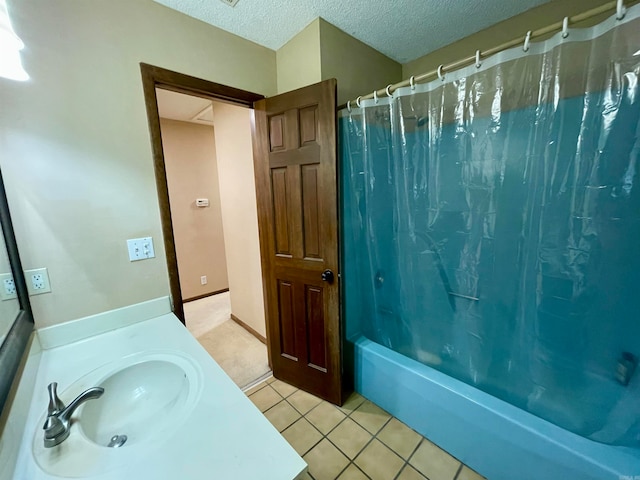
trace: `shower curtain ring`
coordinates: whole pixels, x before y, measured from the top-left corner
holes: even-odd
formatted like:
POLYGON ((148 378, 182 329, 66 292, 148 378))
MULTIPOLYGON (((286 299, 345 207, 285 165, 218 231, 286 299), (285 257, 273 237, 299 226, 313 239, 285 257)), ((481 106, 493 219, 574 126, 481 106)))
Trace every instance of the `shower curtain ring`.
POLYGON ((378 104, 378 99, 377 92, 378 91, 374 90, 373 95, 374 103, 377 104, 378 104))
POLYGON ((356 100, 356 103, 359 108, 361 107, 361 96, 358 96, 356 100))
POLYGON ((438 78, 442 81, 446 80, 445 79, 443 72, 443 68, 444 66, 442 64, 438 67, 437 72, 438 78))
POLYGON ((569 17, 564 17, 563 21, 562 32, 562 38, 566 38, 569 36, 568 27, 569 21, 569 17))
POLYGON ((481 66, 481 54, 480 50, 477 50, 475 55, 476 59, 476 63, 475 64, 476 68, 480 68, 481 66))
POLYGON ((523 49, 526 53, 529 49, 529 47, 532 31, 528 31, 526 35, 523 47, 523 49))
POLYGON ((411 90, 415 90, 415 76, 411 76, 409 80, 410 84, 411 90))
POLYGON ((390 91, 391 86, 392 88, 392 84, 389 84, 385 89, 385 91, 388 97, 392 97, 392 93, 390 91))
POLYGON ((625 9, 623 0, 618 0, 617 3, 616 14, 616 18, 617 20, 621 20, 625 17, 626 13, 626 7, 625 9))
POLYGON ((350 99, 347 103, 347 109, 350 114, 352 112, 351 101, 350 99))

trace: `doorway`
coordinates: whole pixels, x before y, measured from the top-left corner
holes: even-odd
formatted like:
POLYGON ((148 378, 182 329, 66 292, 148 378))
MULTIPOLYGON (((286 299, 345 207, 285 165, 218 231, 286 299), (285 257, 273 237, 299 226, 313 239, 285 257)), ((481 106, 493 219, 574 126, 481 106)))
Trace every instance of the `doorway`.
POLYGON ((204 96, 166 88, 162 83, 156 83, 154 90, 166 193, 158 190, 160 199, 166 194, 166 202, 161 208, 169 271, 174 257, 177 272, 173 272, 171 286, 175 312, 182 311, 181 319, 191 333, 240 388, 248 388, 271 373, 268 361, 261 276, 251 138, 251 111, 247 106, 217 100, 210 95, 204 96), (166 235, 167 222, 172 234, 166 235), (176 295, 175 279, 179 289, 176 295))
MULTIPOLYGON (((269 363, 275 377, 339 405, 343 402, 345 389, 342 373, 342 329, 340 320, 338 259, 336 81, 332 79, 265 99, 258 95, 141 63, 144 94, 147 109, 162 222, 162 226, 174 314, 184 323, 185 319, 165 162, 157 100, 157 88, 214 100, 223 108, 229 104, 250 108, 248 137, 252 138, 253 164, 243 175, 237 175, 234 189, 253 193, 253 225, 260 224, 257 257, 261 266, 261 288, 250 287, 249 294, 262 299, 265 314, 264 323, 269 363)), ((239 126, 216 139, 225 139, 233 135, 239 126)), ((243 231, 238 238, 255 237, 243 231)), ((229 187, 231 182, 221 181, 220 186, 229 187)), ((241 325, 251 332, 250 326, 240 320, 241 325)), ((225 248, 235 245, 235 241, 225 243, 225 248)), ((230 285, 232 305, 234 288, 230 285)))

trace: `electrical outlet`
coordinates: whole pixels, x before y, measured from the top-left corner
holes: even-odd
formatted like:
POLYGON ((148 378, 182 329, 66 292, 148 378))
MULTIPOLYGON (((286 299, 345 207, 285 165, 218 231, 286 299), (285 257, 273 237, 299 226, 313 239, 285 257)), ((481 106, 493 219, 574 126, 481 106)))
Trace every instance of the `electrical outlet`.
POLYGON ((44 280, 42 274, 33 274, 32 277, 32 285, 34 290, 40 290, 44 289, 44 280))
POLYGON ((17 298, 17 294, 15 284, 13 277, 11 273, 7 273, 3 274, 0 274, 0 298, 2 301, 9 300, 17 298))
POLYGON ((25 270, 25 275, 27 284, 27 288, 30 295, 34 295, 46 293, 51 291, 48 273, 46 268, 41 268, 39 269, 25 270))
POLYGON ((207 283, 207 276, 205 275, 203 276, 201 276, 201 285, 206 285, 207 283))

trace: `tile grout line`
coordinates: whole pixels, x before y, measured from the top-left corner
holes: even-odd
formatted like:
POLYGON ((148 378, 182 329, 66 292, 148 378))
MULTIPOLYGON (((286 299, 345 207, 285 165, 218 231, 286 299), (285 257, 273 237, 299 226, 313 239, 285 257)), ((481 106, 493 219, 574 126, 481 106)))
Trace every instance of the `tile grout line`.
POLYGON ((405 462, 405 463, 396 477, 396 480, 403 470, 409 467, 415 469, 418 473, 420 475, 427 480, 429 480, 423 473, 412 465, 410 461, 413 457, 426 438, 420 434, 421 439, 414 448, 410 455, 409 454, 405 462))
POLYGON ((368 480, 372 480, 370 476, 359 467, 355 462, 351 461, 350 464, 355 465, 353 466, 359 470, 368 480))
MULTIPOLYGON (((383 441, 378 436, 395 417, 388 412, 384 411, 389 417, 377 431, 374 435, 351 415, 360 409, 367 401, 377 406, 377 405, 361 395, 360 396, 363 400, 358 406, 347 413, 342 408, 327 402, 330 405, 335 408, 345 416, 325 434, 312 422, 305 417, 320 406, 325 400, 321 399, 317 404, 304 414, 288 400, 293 395, 301 389, 297 389, 285 397, 269 383, 265 380, 262 387, 251 394, 249 398, 269 385, 281 399, 262 413, 264 415, 269 411, 284 401, 300 416, 298 418, 279 433, 282 434, 301 419, 305 419, 322 437, 300 456, 306 455, 325 439, 345 457, 348 461, 347 465, 339 472, 338 477, 344 473, 352 464, 366 477, 370 480, 372 478, 355 463, 355 459, 375 440, 377 440, 402 460, 403 464, 393 479, 397 479, 406 468, 413 467, 410 462, 422 443, 428 439, 414 430, 407 426, 412 431, 420 436, 420 440, 406 459, 383 441), (351 419, 354 423, 364 430, 371 437, 357 453, 353 459, 328 437, 331 433, 348 419, 351 419)), ((457 480, 465 464, 445 451, 449 455, 460 463, 453 480, 457 480)), ((421 472, 418 473, 428 480, 421 472)), ((308 473, 311 478, 315 480, 312 475, 308 473)))
POLYGON ((268 385, 265 380, 249 388, 245 391, 242 392, 246 394, 245 395, 250 398, 251 396, 259 391, 260 391, 268 385), (247 394, 248 391, 258 386, 259 386, 261 387, 259 388, 251 393, 252 394, 247 394))
MULTIPOLYGON (((350 418, 353 422, 361 428, 371 436, 371 439, 359 450, 355 456, 356 457, 362 453, 373 440, 377 438, 377 434, 372 434, 363 426, 350 416, 351 414, 358 410, 367 400, 364 396, 365 400, 347 414, 339 407, 332 405, 332 406, 345 415, 340 421, 325 434, 322 432, 310 421, 305 417, 310 413, 321 405, 322 401, 312 408, 305 414, 303 414, 290 403, 287 400, 288 397, 283 399, 298 413, 317 431, 319 432, 322 438, 304 453, 303 457, 316 447, 324 438, 345 457, 348 461, 347 465, 339 472, 338 477, 343 474, 346 469, 352 464, 370 480, 372 478, 368 475, 354 462, 355 458, 353 459, 328 437, 336 428, 350 418)), ((389 417, 378 431, 379 433, 390 422, 393 416, 389 417)), ((293 424, 300 420, 299 417, 293 424)), ((391 449, 396 455, 398 454, 391 449)))
MULTIPOLYGON (((363 426, 355 420, 351 419, 357 425, 370 435, 371 437, 356 454, 352 460, 346 453, 328 437, 326 439, 340 452, 350 461, 340 473, 340 475, 352 464, 365 475, 370 480, 372 478, 355 463, 355 459, 375 440, 377 439, 377 434, 382 431, 394 416, 390 416, 381 427, 376 434, 372 434, 363 426)), ((332 429, 330 433, 348 418, 350 418, 350 413, 332 429)), ((385 444, 381 442, 395 454, 404 461, 404 459, 396 452, 385 444)), ((351 412, 353 413, 358 409, 357 408, 351 412)))
MULTIPOLYGON (((388 448, 406 464, 407 461, 394 450, 376 437, 380 433, 394 417, 386 411, 385 412, 389 417, 374 435, 355 419, 350 416, 368 401, 374 405, 374 404, 364 397, 361 397, 365 400, 359 404, 356 408, 352 410, 339 422, 330 430, 325 434, 318 429, 313 423, 306 419, 306 415, 319 406, 322 402, 319 403, 300 418, 304 418, 324 437, 307 451, 303 456, 308 453, 324 439, 325 439, 350 461, 339 474, 338 477, 352 464, 365 475, 370 480, 372 478, 355 463, 355 459, 376 439, 381 442, 384 446, 388 448), (357 453, 353 459, 329 438, 328 435, 333 432, 336 428, 348 419, 351 419, 354 423, 364 430, 368 434, 372 436, 357 453)), ((332 406, 344 414, 345 412, 340 407, 332 406)), ((300 413, 293 405, 290 406, 300 413)), ((404 463, 400 470, 404 468, 404 463)))
POLYGON ((302 457, 307 454, 321 442, 325 437, 323 433, 311 422, 306 418, 306 415, 319 406, 322 402, 322 400, 316 405, 310 409, 307 413, 303 414, 290 402, 286 399, 292 396, 296 392, 292 392, 287 398, 282 399, 289 404, 300 416, 290 425, 281 432, 280 431, 281 435, 286 430, 299 421, 303 419, 313 427, 321 436, 320 440, 312 445, 305 453, 300 455, 302 457))
POLYGON ((390 417, 383 425, 373 437, 373 439, 360 451, 358 455, 360 455, 369 444, 373 442, 373 440, 378 440, 382 445, 386 447, 397 456, 402 460, 403 464, 397 473, 393 478, 396 479, 404 468, 407 462, 405 459, 392 448, 384 443, 381 439, 378 439, 378 434, 382 432, 384 429, 391 421, 394 417, 385 411, 390 417))
POLYGON ((460 465, 455 475, 453 480, 457 480, 459 475, 463 468, 464 464, 465 463, 460 462, 460 465))

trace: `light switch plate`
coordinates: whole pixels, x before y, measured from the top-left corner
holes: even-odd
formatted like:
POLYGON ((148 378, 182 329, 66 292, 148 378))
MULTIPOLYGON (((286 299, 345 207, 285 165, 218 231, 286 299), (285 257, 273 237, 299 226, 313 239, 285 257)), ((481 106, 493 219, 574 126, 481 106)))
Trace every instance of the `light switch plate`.
POLYGON ((145 259, 154 258, 155 256, 152 237, 144 237, 142 238, 132 239, 128 239, 127 243, 129 255, 129 259, 131 262, 145 259))

